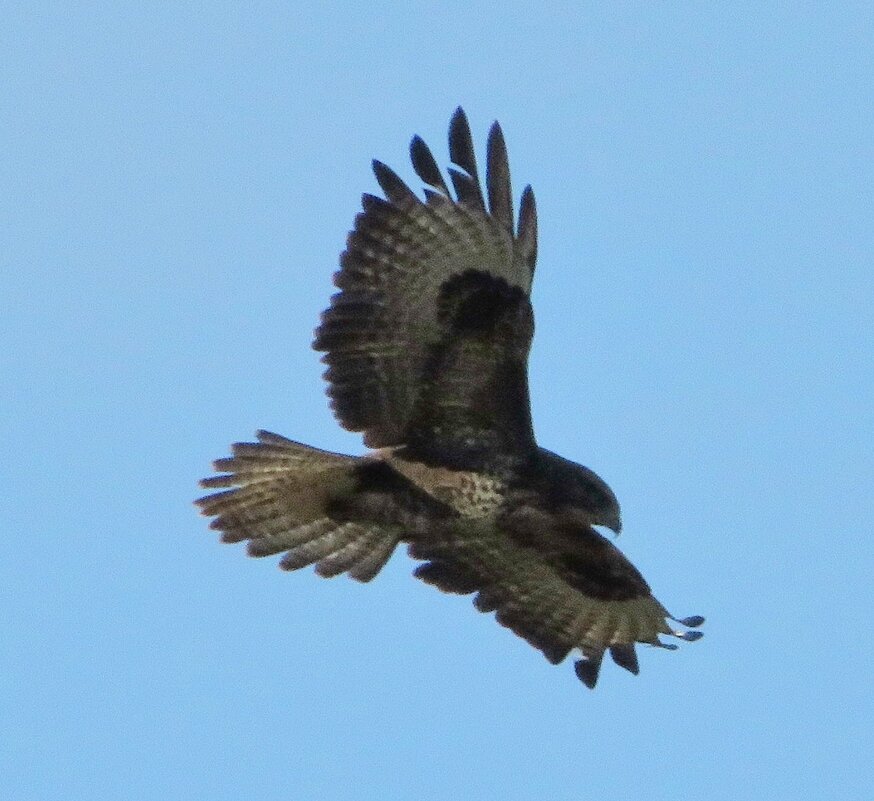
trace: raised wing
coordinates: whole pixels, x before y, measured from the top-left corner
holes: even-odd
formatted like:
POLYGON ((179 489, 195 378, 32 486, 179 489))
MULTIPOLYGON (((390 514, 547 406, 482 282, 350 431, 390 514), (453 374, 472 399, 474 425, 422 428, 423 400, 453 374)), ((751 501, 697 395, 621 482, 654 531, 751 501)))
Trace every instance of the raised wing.
POLYGON ((442 441, 441 448, 451 450, 461 441, 489 442, 491 448, 528 444, 531 440, 526 371, 527 355, 533 330, 529 297, 536 256, 536 211, 530 186, 522 194, 518 225, 514 228, 510 177, 504 138, 497 123, 490 130, 487 153, 486 196, 482 192, 469 126, 463 111, 458 108, 452 119, 449 136, 450 157, 460 169, 449 168, 454 199, 428 147, 418 136, 411 142, 411 159, 417 175, 428 185, 423 202, 388 167, 374 161, 374 173, 387 198, 365 195, 334 281, 339 288, 316 331, 314 349, 323 351, 332 409, 345 429, 363 432, 365 444, 374 448, 414 442, 426 453, 442 435, 454 432, 454 442, 442 441))
MULTIPOLYGON (((410 545, 410 556, 428 561, 416 570, 415 575, 445 591, 462 594, 477 593, 473 603, 480 612, 496 612, 496 620, 540 650, 553 665, 563 661, 572 649, 579 649, 584 658, 574 664, 578 677, 589 687, 595 687, 604 653, 608 651, 615 662, 636 675, 638 671, 635 643, 671 648, 677 647, 660 641, 660 633, 694 641, 702 635, 696 631, 673 630, 666 621, 674 619, 653 595, 640 573, 611 543, 592 528, 523 507, 498 522, 466 519, 451 521, 410 545)), ((677 621, 688 628, 703 624, 703 618, 692 617, 677 621)))

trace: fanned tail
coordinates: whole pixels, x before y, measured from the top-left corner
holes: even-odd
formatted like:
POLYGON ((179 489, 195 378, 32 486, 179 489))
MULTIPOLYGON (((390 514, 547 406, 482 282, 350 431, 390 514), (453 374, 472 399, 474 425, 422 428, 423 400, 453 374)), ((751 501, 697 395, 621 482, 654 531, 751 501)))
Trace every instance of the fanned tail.
POLYGON ((222 532, 222 541, 232 543, 246 540, 249 555, 257 557, 284 553, 279 565, 284 569, 293 570, 315 563, 317 574, 327 577, 346 572, 359 581, 370 581, 388 560, 398 542, 397 534, 381 526, 332 518, 331 507, 356 491, 355 467, 361 462, 360 458, 320 450, 265 431, 258 431, 257 442, 233 444, 231 456, 214 462, 215 469, 224 474, 202 479, 203 488, 223 490, 196 500, 202 513, 214 518, 209 527, 222 532))

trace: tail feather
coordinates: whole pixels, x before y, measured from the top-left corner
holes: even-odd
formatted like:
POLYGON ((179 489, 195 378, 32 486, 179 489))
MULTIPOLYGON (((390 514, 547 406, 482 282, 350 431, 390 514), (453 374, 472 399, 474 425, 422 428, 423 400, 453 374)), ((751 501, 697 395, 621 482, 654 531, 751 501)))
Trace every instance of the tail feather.
POLYGON ((382 554, 380 569, 390 555, 392 550, 386 551, 385 545, 386 539, 382 531, 378 526, 369 528, 354 524, 347 524, 356 527, 358 533, 339 549, 323 557, 316 566, 316 572, 322 577, 332 577, 359 567, 358 573, 352 575, 356 577, 367 573, 382 554))
POLYGON ((367 582, 374 578, 390 558, 399 540, 394 537, 383 536, 362 553, 361 557, 347 569, 349 576, 361 582, 367 582))
POLYGON ((221 531, 223 542, 248 541, 247 550, 250 556, 261 557, 285 552, 280 564, 283 569, 294 570, 315 563, 318 574, 326 577, 345 572, 359 581, 368 581, 376 575, 391 555, 400 538, 394 530, 367 523, 333 519, 329 511, 336 501, 348 497, 356 491, 355 470, 360 458, 319 450, 268 432, 259 431, 255 443, 238 443, 232 446, 232 456, 216 460, 215 469, 223 473, 200 481, 204 488, 221 490, 196 501, 202 513, 213 518, 211 528, 221 531))
POLYGON ((315 563, 320 563, 335 554, 341 553, 351 544, 362 536, 362 528, 356 523, 333 523, 324 533, 288 549, 280 561, 280 567, 286 570, 294 570, 315 563))
MULTIPOLYGON (((291 523, 279 528, 278 533, 272 536, 262 536, 256 539, 250 539, 247 546, 247 552, 249 556, 260 558, 277 554, 287 551, 300 551, 302 554, 307 547, 319 542, 344 525, 328 518, 323 518, 312 522, 295 526, 291 523)), ((303 562, 300 566, 310 565, 311 562, 303 562)))

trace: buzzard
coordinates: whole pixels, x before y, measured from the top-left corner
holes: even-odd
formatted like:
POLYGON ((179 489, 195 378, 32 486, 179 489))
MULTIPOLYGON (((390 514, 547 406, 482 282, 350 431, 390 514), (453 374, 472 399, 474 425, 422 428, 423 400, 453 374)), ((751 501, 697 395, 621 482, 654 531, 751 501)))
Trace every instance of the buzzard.
POLYGON ((385 198, 365 194, 334 279, 338 288, 315 333, 314 349, 323 352, 331 407, 343 428, 361 433, 370 453, 357 457, 320 450, 262 430, 254 442, 232 445, 232 456, 215 461, 216 475, 201 481, 202 487, 218 491, 196 501, 226 542, 247 541, 250 556, 283 555, 279 566, 290 571, 312 564, 326 578, 345 572, 363 583, 374 578, 401 542, 420 563, 414 575, 448 593, 475 594, 474 603, 558 664, 577 648, 576 675, 590 688, 596 685, 604 652, 628 672, 638 673, 636 642, 674 649, 660 634, 691 641, 700 637, 701 616, 675 619, 653 595, 641 574, 595 526, 621 531, 620 508, 614 493, 595 472, 537 446, 530 416, 527 364, 534 329, 530 293, 537 251, 537 216, 531 187, 524 189, 515 222, 505 138, 497 122, 489 130, 484 194, 468 121, 459 107, 449 128, 450 180, 447 184, 428 146, 417 135, 410 144, 412 166, 425 185, 423 201, 387 165, 375 160, 372 167, 385 198))

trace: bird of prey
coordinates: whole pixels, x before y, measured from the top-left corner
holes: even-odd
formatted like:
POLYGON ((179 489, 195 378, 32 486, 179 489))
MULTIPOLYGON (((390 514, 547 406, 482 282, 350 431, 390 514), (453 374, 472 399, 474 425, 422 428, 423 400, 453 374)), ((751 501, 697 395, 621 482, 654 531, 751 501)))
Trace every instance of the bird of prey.
POLYGON ((342 427, 362 434, 369 453, 355 457, 322 450, 261 430, 256 441, 232 445, 232 456, 215 461, 216 475, 201 481, 202 487, 218 491, 196 501, 224 542, 247 541, 250 556, 283 555, 279 566, 290 571, 312 564, 321 577, 347 573, 363 583, 374 578, 401 542, 420 563, 414 575, 448 593, 475 594, 474 603, 558 664, 576 648, 575 674, 590 688, 596 685, 604 653, 633 674, 638 673, 636 642, 674 649, 660 635, 697 640, 703 617, 674 618, 655 597, 641 574, 595 526, 621 531, 619 503, 608 485, 595 472, 536 445, 530 414, 527 363, 534 330, 530 293, 537 251, 537 220, 533 190, 524 188, 516 221, 504 138, 497 122, 489 129, 484 192, 467 119, 460 107, 450 119, 448 184, 429 148, 418 135, 411 140, 412 167, 426 186, 421 199, 387 165, 375 160, 372 167, 385 198, 365 193, 334 279, 337 289, 315 332, 314 348, 322 353, 331 406, 342 427))

